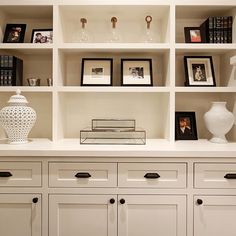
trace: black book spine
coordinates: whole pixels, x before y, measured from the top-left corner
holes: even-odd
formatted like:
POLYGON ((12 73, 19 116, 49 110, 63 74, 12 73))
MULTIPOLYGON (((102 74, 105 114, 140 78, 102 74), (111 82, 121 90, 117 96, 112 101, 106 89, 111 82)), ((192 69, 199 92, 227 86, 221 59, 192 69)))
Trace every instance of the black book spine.
POLYGON ((13 60, 13 69, 12 82, 13 86, 22 86, 23 84, 23 61, 21 59, 14 57, 13 60))
POLYGON ((8 70, 8 85, 10 86, 14 85, 12 83, 12 70, 8 70))
POLYGON ((6 86, 8 85, 8 71, 7 70, 3 70, 4 72, 4 78, 3 85, 6 86))
POLYGON ((2 54, 0 57, 0 66, 3 67, 4 67, 4 56, 2 54))
POLYGON ((213 32, 214 30, 213 35, 213 43, 217 43, 217 35, 216 22, 216 17, 213 17, 213 32))
POLYGON ((228 43, 232 43, 232 20, 233 20, 231 15, 230 17, 229 15, 228 20, 228 43))
POLYGON ((221 43, 221 17, 216 17, 216 23, 215 27, 216 33, 216 42, 214 43, 221 43))
POLYGON ((228 17, 223 17, 223 43, 227 43, 228 39, 228 17))
POLYGON ((214 43, 214 28, 213 24, 214 22, 213 17, 209 17, 208 19, 209 19, 208 34, 208 39, 209 37, 208 43, 214 43))
POLYGON ((2 68, 0 71, 0 86, 3 86, 4 84, 4 71, 2 68))

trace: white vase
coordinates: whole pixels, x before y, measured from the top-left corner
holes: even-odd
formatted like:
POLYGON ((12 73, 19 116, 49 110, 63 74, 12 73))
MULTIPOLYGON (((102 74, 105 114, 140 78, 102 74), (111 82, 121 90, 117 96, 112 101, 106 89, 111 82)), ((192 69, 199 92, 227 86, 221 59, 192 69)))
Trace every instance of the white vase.
POLYGON ((232 127, 234 123, 234 116, 231 112, 227 110, 226 106, 226 102, 212 102, 212 105, 209 111, 205 113, 204 118, 205 123, 208 130, 212 133, 213 137, 209 140, 212 142, 217 143, 227 143, 227 140, 225 136, 230 130, 232 127))
POLYGON ((28 141, 28 135, 35 123, 36 119, 36 113, 32 108, 27 106, 28 102, 24 96, 20 95, 20 90, 17 90, 17 95, 13 95, 8 102, 9 106, 4 107, 0 112, 0 122, 2 125, 7 134, 9 143, 12 144, 20 144, 27 143, 28 141))

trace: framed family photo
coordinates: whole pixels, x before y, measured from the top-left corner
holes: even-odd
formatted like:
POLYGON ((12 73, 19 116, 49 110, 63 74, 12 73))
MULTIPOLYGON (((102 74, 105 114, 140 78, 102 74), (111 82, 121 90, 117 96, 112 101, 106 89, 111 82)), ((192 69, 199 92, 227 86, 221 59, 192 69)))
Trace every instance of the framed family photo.
POLYGON ((185 85, 188 86, 216 86, 214 70, 212 57, 210 56, 184 56, 185 75, 186 79, 185 85))
POLYGON ((152 60, 150 59, 121 59, 121 85, 126 86, 151 86, 153 85, 152 68, 152 60))
POLYGON ((196 140, 198 139, 197 134, 196 120, 195 116, 195 112, 175 112, 175 140, 196 140))
POLYGON ((3 43, 23 43, 24 41, 25 32, 26 28, 26 24, 7 24, 6 27, 4 36, 3 43))
POLYGON ((53 43, 53 30, 51 29, 34 29, 32 30, 31 43, 47 43, 45 44, 53 43))
POLYGON ((184 27, 185 41, 185 43, 203 43, 203 39, 201 35, 201 32, 200 27, 184 27))
POLYGON ((113 63, 113 59, 109 58, 84 58, 82 59, 81 80, 81 86, 112 86, 113 63))

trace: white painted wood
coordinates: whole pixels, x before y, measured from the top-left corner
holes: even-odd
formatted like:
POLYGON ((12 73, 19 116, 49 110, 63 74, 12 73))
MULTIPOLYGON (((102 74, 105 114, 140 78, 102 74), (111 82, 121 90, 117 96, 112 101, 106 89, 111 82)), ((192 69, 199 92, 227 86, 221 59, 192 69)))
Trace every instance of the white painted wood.
POLYGON ((28 236, 41 236, 41 194, 0 194, 0 235, 9 236, 17 236, 21 235, 28 236), (38 203, 32 203, 32 198, 38 198, 38 203))
POLYGON ((55 163, 49 163, 49 187, 65 187, 67 188, 72 187, 113 187, 117 186, 117 165, 114 163, 72 163, 59 162, 55 163), (83 173, 88 173, 92 176, 88 178, 77 178, 75 175, 82 172, 83 173))
POLYGON ((195 163, 194 166, 194 171, 195 187, 198 188, 236 188, 236 179, 228 179, 223 177, 227 174, 236 174, 236 164, 234 163, 227 164, 225 163, 209 163, 211 164, 203 163, 195 163))
POLYGON ((41 186, 41 178, 42 180, 41 171, 41 162, 4 162, 0 161, 0 172, 9 172, 13 175, 9 177, 0 177, 0 186, 3 187, 26 187, 32 186, 30 187, 37 186, 41 186))
POLYGON ((186 236, 186 201, 185 196, 156 195, 152 196, 148 195, 119 195, 118 202, 121 198, 125 200, 125 204, 118 204, 118 236, 142 236, 147 234, 150 236, 162 235, 169 236, 186 236))
POLYGON ((144 188, 142 187, 149 188, 186 188, 186 163, 118 163, 118 187, 139 187, 144 188), (149 173, 154 173, 159 175, 160 177, 156 179, 148 179, 143 176, 149 173))
POLYGON ((236 227, 235 223, 236 211, 236 200, 235 196, 205 196, 199 195, 194 197, 194 236, 223 236, 221 235, 233 236, 235 235, 236 227), (204 202, 201 206, 196 204, 197 199, 200 199, 204 202))
POLYGON ((92 236, 96 235, 97 236, 117 236, 117 197, 114 195, 49 195, 49 236, 72 236, 77 235, 92 236), (115 200, 115 204, 111 204, 109 200, 113 198, 115 200))

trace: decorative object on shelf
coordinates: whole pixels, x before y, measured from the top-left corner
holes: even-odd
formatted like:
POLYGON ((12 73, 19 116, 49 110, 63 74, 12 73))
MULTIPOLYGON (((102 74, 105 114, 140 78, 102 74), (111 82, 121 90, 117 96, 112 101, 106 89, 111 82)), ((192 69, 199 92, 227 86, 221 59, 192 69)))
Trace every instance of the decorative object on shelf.
POLYGON ((151 30, 151 28, 152 16, 149 15, 145 17, 145 19, 147 26, 146 24, 146 29, 144 37, 144 42, 148 43, 153 42, 154 35, 153 34, 151 30))
POLYGON ((200 27, 184 27, 185 39, 185 43, 203 43, 201 35, 201 32, 200 27))
POLYGON ((40 86, 40 81, 41 79, 37 77, 33 77, 31 78, 27 78, 28 85, 31 86, 40 86))
POLYGON ((113 66, 113 59, 109 58, 83 58, 82 61, 81 86, 112 86, 113 66))
POLYGON ((48 44, 53 43, 53 29, 34 29, 32 30, 31 43, 43 43, 48 44))
POLYGON ((204 114, 204 119, 207 129, 211 132, 213 136, 210 140, 211 142, 218 143, 226 143, 228 142, 225 136, 228 133, 232 127, 234 123, 235 119, 234 115, 229 111, 227 110, 226 106, 226 102, 212 102, 212 105, 209 111, 204 114))
POLYGON ((212 86, 216 86, 214 70, 212 57, 210 56, 184 56, 185 75, 186 79, 185 86, 205 86, 203 87, 212 86))
POLYGON ((22 86, 23 82, 23 60, 21 60, 21 59, 11 55, 0 55, 0 86, 22 86))
POLYGON ((198 139, 197 132, 196 120, 195 116, 195 112, 175 112, 175 140, 196 140, 198 139))
POLYGON ((53 86, 53 82, 52 78, 47 78, 47 85, 49 86, 53 86))
POLYGON ((203 42, 208 43, 232 43, 232 31, 233 17, 231 16, 221 16, 219 17, 209 17, 207 20, 202 23, 200 27, 201 29, 202 38, 203 42))
POLYGON ((26 28, 26 24, 7 24, 4 36, 3 43, 23 43, 24 41, 25 32, 26 28))
POLYGON ((136 145, 142 145, 146 144, 146 134, 145 130, 136 128, 136 124, 135 120, 131 119, 92 119, 92 128, 87 128, 80 131, 80 144, 103 144, 136 145))
POLYGON ((7 134, 8 138, 10 144, 20 144, 27 143, 28 141, 28 135, 35 123, 36 119, 36 113, 32 108, 27 106, 28 101, 26 99, 23 95, 20 95, 21 91, 19 89, 16 91, 16 95, 11 96, 8 102, 9 106, 4 107, 0 112, 0 122, 2 125, 7 134))
POLYGON ((121 85, 126 86, 152 86, 153 84, 152 65, 152 60, 150 59, 139 59, 136 58, 132 59, 121 59, 121 85))
POLYGON ((111 20, 112 25, 112 29, 110 35, 110 37, 108 41, 112 43, 116 43, 121 41, 121 36, 119 32, 118 33, 117 25, 117 21, 118 21, 116 17, 112 17, 111 20))
POLYGON ((230 77, 228 84, 229 87, 236 87, 236 55, 230 58, 230 65, 234 66, 233 67, 230 77))
POLYGON ((81 18, 80 20, 81 24, 81 28, 79 32, 78 38, 78 42, 83 43, 90 41, 91 41, 90 38, 90 36, 86 28, 87 20, 86 18, 81 18))

